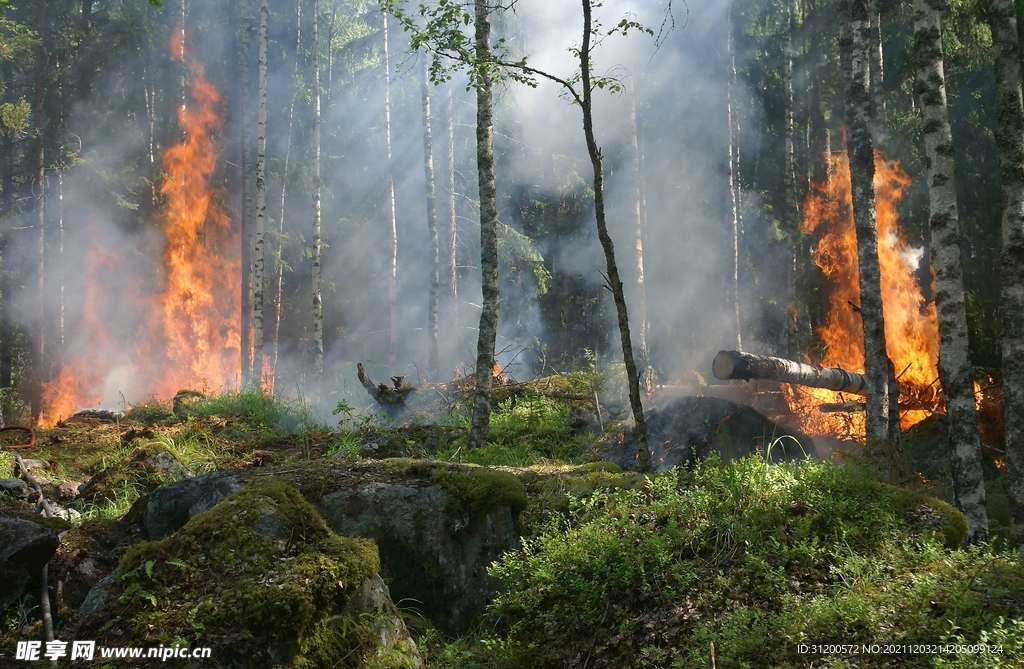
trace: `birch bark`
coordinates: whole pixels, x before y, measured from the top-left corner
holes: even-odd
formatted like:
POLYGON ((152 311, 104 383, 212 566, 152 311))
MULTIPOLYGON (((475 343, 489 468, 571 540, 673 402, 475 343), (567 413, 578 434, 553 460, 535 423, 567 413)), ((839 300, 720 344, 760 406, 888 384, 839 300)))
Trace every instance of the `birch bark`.
POLYGON ((949 421, 949 438, 955 503, 968 520, 968 542, 975 543, 986 541, 989 534, 978 425, 971 373, 961 255, 961 243, 958 213, 953 142, 948 114, 942 49, 940 0, 914 0, 914 49, 918 64, 917 89, 923 113, 930 211, 931 244, 939 334, 939 373, 949 421))

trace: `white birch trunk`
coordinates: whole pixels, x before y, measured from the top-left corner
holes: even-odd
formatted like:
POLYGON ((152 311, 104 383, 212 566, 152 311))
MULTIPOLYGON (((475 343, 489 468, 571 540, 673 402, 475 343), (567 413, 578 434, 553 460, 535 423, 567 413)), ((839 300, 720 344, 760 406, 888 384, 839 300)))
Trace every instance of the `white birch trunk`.
POLYGON ((871 135, 871 102, 868 46, 870 42, 870 27, 865 0, 839 0, 840 19, 849 26, 840 47, 846 50, 848 67, 842 68, 849 72, 846 84, 845 116, 849 131, 847 149, 849 156, 855 228, 857 237, 861 310, 863 328, 867 390, 866 436, 869 452, 876 454, 880 472, 884 477, 889 474, 886 458, 899 441, 899 424, 891 425, 891 403, 895 404, 897 397, 890 397, 891 364, 886 351, 879 270, 874 184, 874 154, 871 135))
MULTIPOLYGON (((479 323, 472 421, 469 436, 469 446, 474 449, 483 447, 487 441, 490 413, 489 400, 493 377, 495 343, 500 309, 498 277, 496 191, 495 186, 493 143, 492 82, 489 70, 485 66, 478 75, 475 84, 477 95, 477 126, 476 130, 478 183, 480 201, 482 310, 479 323)), ((479 61, 486 61, 490 56, 490 11, 487 0, 474 0, 475 16, 475 44, 476 56, 479 61)))
POLYGON ((256 224, 254 237, 252 270, 253 274, 253 379, 259 389, 263 384, 264 298, 264 288, 266 213, 266 156, 267 86, 267 38, 269 11, 267 0, 261 0, 258 55, 258 99, 256 165, 256 224))
POLYGON ((948 115, 942 49, 940 0, 914 0, 914 50, 918 62, 917 89, 923 113, 930 211, 931 244, 939 334, 939 373, 949 421, 949 439, 955 502, 968 520, 968 542, 975 543, 987 540, 989 534, 978 425, 971 372, 962 267, 953 142, 948 115))
POLYGON ((385 182, 386 211, 389 240, 388 271, 389 327, 388 367, 391 374, 395 373, 398 338, 397 289, 397 229, 393 175, 391 136, 390 63, 388 36, 388 13, 383 11, 383 64, 385 75, 384 123, 386 145, 386 159, 385 182))
POLYGON ((1024 172, 1024 106, 1020 73, 1020 60, 1015 3, 1011 0, 991 0, 989 20, 993 37, 997 102, 996 142, 1000 171, 1002 210, 1001 298, 1003 402, 1006 450, 1006 477, 1010 511, 1009 543, 1024 554, 1024 318, 1024 172))
POLYGON ((321 229, 321 121, 319 63, 319 48, 317 31, 318 23, 319 0, 313 0, 313 12, 311 30, 313 83, 314 120, 313 127, 314 159, 312 254, 313 327, 314 361, 314 370, 318 387, 323 378, 324 347, 323 336, 323 313, 321 289, 321 254, 322 248, 321 229))

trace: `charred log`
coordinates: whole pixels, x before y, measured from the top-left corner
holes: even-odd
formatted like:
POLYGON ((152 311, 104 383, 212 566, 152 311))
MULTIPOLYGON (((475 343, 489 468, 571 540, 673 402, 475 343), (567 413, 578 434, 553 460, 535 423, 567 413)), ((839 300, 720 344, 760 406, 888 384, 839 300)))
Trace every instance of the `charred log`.
POLYGON ((713 362, 713 373, 716 378, 724 380, 733 379, 749 380, 758 379, 789 383, 862 395, 866 394, 866 380, 864 375, 847 371, 839 368, 827 368, 774 357, 754 355, 737 351, 723 351, 718 352, 713 362))
POLYGON ((406 398, 418 389, 409 384, 404 382, 404 376, 391 376, 392 385, 383 384, 374 384, 366 374, 364 368, 361 363, 357 363, 357 372, 359 381, 388 417, 395 418, 401 414, 406 408, 406 398))

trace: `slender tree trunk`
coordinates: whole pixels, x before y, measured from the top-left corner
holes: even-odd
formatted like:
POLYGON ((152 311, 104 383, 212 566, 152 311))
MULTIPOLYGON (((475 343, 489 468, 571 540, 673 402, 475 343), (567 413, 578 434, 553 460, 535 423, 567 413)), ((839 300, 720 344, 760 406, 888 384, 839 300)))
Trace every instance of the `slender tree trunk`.
POLYGON ((240 235, 241 239, 240 324, 241 379, 243 387, 252 379, 252 347, 251 330, 252 322, 251 247, 252 235, 249 218, 252 211, 249 184, 249 131, 248 122, 249 100, 249 53, 250 33, 252 29, 249 7, 249 0, 239 0, 240 25, 238 39, 239 83, 239 100, 241 196, 240 235))
MULTIPOLYGON (((867 397, 866 434, 869 450, 881 454, 899 441, 899 425, 892 426, 890 404, 898 399, 890 396, 889 380, 892 367, 886 351, 879 270, 874 185, 874 154, 871 136, 871 104, 868 49, 870 41, 870 28, 865 0, 839 0, 840 20, 849 26, 839 47, 846 53, 844 68, 850 74, 846 82, 845 113, 849 135, 847 145, 850 165, 854 218, 858 249, 860 293, 860 306, 864 335, 865 373, 868 382, 867 397)), ((883 456, 878 461, 883 476, 890 474, 883 456)))
MULTIPOLYGON (((13 342, 14 328, 10 318, 11 308, 11 277, 12 267, 8 232, 0 236, 0 389, 11 388, 13 380, 13 342)), ((14 144, 9 133, 2 133, 3 166, 2 191, 0 195, 0 222, 12 214, 14 200, 14 144)), ((9 77, 9 69, 5 67, 1 70, 5 76, 9 77)))
POLYGON ((1020 73, 1020 57, 1014 0, 991 0, 989 18, 993 39, 996 86, 997 124, 995 135, 1000 171, 1002 210, 1001 300, 1003 403, 1005 431, 1007 474, 1006 478, 1010 508, 1010 545, 1024 553, 1024 321, 1021 316, 1024 312, 1024 106, 1020 73))
POLYGON ((868 0, 868 14, 871 27, 871 38, 869 50, 871 87, 873 107, 872 122, 875 145, 880 148, 884 148, 887 142, 886 119, 886 110, 883 74, 883 48, 881 29, 881 14, 877 8, 877 0, 868 0))
POLYGON ((46 236, 45 231, 45 96, 47 82, 47 54, 46 49, 48 12, 46 0, 38 0, 37 28, 39 42, 36 48, 33 103, 33 138, 31 179, 36 231, 38 242, 38 272, 36 290, 36 317, 32 354, 32 377, 30 387, 30 404, 33 421, 38 420, 42 409, 43 387, 46 377, 46 329, 44 305, 45 301, 45 259, 46 236))
POLYGON ((957 203, 953 141, 948 115, 942 52, 940 0, 915 0, 915 55, 918 62, 917 89, 923 113, 929 193, 931 239, 939 333, 939 372, 949 420, 949 439, 955 502, 968 520, 968 542, 975 543, 988 540, 989 534, 977 415, 971 373, 961 255, 961 242, 957 203))
POLYGON ((457 264, 457 224, 455 178, 455 141, 454 136, 455 118, 454 99, 452 86, 448 86, 446 119, 447 123, 447 179, 448 207, 448 222, 446 271, 449 290, 455 310, 454 323, 458 325, 457 310, 458 283, 457 264))
POLYGON ((57 370, 63 368, 65 361, 65 284, 66 280, 64 250, 65 240, 64 213, 63 166, 57 168, 57 238, 58 247, 56 256, 58 289, 58 321, 57 325, 55 361, 57 370))
POLYGON ((264 311, 264 264, 266 220, 266 162, 265 158, 266 144, 267 98, 267 38, 269 11, 267 0, 261 0, 260 16, 258 64, 259 92, 257 130, 256 183, 256 225, 253 249, 253 337, 253 379, 258 388, 262 387, 263 375, 264 311))
POLYGON ((603 192, 603 178, 602 155, 594 134, 592 114, 592 99, 590 63, 592 14, 591 0, 582 0, 584 16, 582 46, 580 50, 580 69, 581 75, 583 124, 587 147, 594 173, 594 190, 595 212, 599 237, 606 260, 608 283, 611 289, 616 307, 622 351, 627 374, 630 402, 635 424, 635 434, 639 448, 639 463, 642 471, 649 471, 651 463, 636 364, 634 358, 626 304, 614 253, 614 247, 606 225, 603 192))
POLYGON ((424 162, 426 189, 427 224, 429 240, 428 252, 431 256, 431 263, 429 281, 427 336, 428 359, 428 369, 432 381, 439 381, 438 338, 439 267, 440 263, 436 208, 436 199, 434 173, 430 101, 427 65, 427 60, 425 56, 421 60, 421 91, 424 126, 424 162))
POLYGON ((298 1, 296 16, 296 39, 291 92, 288 116, 288 127, 285 152, 281 176, 281 191, 275 264, 275 295, 274 302, 275 312, 271 334, 272 355, 268 390, 273 392, 278 362, 280 326, 282 314, 283 281, 284 265, 283 255, 284 235, 284 224, 286 212, 287 186, 288 187, 294 113, 298 74, 298 63, 301 44, 301 9, 302 3, 298 1))
MULTIPOLYGON (((492 84, 490 71, 482 67, 475 81, 477 96, 477 125, 476 129, 478 182, 480 205, 480 223, 482 308, 478 332, 476 375, 472 420, 469 437, 469 447, 475 449, 485 445, 488 434, 490 409, 489 400, 493 374, 495 346, 500 306, 498 280, 497 221, 493 145, 492 84)), ((489 8, 487 0, 474 0, 475 14, 475 48, 477 61, 486 61, 490 55, 490 31, 489 8)))
POLYGON ((314 358, 314 369, 319 395, 319 386, 323 378, 324 345, 323 340, 323 314, 321 288, 321 252, 322 248, 321 231, 321 120, 320 93, 318 27, 319 0, 313 0, 313 12, 311 30, 313 81, 314 120, 313 125, 314 159, 313 208, 312 251, 313 330, 314 358))
POLYGON ((650 363, 650 354, 647 334, 649 326, 647 309, 643 246, 644 232, 642 221, 642 188, 640 170, 639 127, 636 108, 636 96, 635 83, 632 76, 627 82, 630 98, 630 168, 632 181, 630 197, 631 203, 630 215, 632 219, 634 260, 637 275, 638 337, 638 363, 641 389, 650 392, 657 384, 656 374, 650 363))
POLYGON ((388 367, 391 374, 395 373, 398 338, 397 289, 397 229, 393 175, 391 136, 390 61, 388 38, 388 13, 383 11, 383 63, 385 74, 384 124, 386 144, 386 160, 385 183, 386 211, 389 240, 388 273, 389 321, 388 367))
POLYGON ((732 265, 729 300, 732 311, 733 325, 735 333, 734 343, 736 350, 742 350, 742 338, 740 313, 739 274, 740 261, 739 250, 739 207, 737 187, 737 170, 738 164, 735 157, 738 152, 738 138, 734 130, 734 116, 733 99, 736 81, 735 48, 732 25, 732 3, 730 3, 727 18, 727 48, 729 56, 730 68, 726 92, 728 135, 728 156, 727 177, 729 193, 729 225, 732 248, 732 265))
POLYGON ((796 302, 798 219, 799 214, 797 204, 795 164, 793 64, 793 35, 794 29, 793 0, 785 0, 785 28, 786 34, 783 64, 784 102, 784 155, 783 176, 784 228, 787 237, 786 282, 786 296, 787 352, 790 357, 796 357, 800 354, 799 329, 798 325, 799 313, 796 302))
POLYGON ((82 0, 80 21, 81 41, 78 58, 78 86, 77 94, 80 99, 86 99, 91 95, 93 61, 91 40, 93 0, 82 0))

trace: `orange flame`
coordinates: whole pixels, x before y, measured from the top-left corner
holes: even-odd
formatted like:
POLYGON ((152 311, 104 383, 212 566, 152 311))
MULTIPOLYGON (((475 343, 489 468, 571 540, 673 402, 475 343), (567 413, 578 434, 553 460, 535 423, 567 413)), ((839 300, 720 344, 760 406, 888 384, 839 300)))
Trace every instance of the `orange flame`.
MULTIPOLYGON (((190 101, 179 109, 178 121, 184 137, 164 152, 162 164, 166 176, 159 189, 165 200, 165 210, 157 222, 167 241, 162 257, 162 287, 156 294, 142 300, 143 326, 139 330, 132 360, 139 388, 147 395, 168 398, 182 388, 217 388, 235 383, 240 373, 239 296, 240 267, 239 236, 217 201, 219 193, 210 183, 217 165, 218 148, 211 136, 221 121, 219 93, 205 77, 202 66, 186 54, 182 47, 180 25, 169 43, 174 58, 183 58, 192 78, 190 101)), ((83 321, 78 328, 86 345, 45 389, 43 407, 36 424, 48 427, 84 406, 95 405, 101 400, 104 369, 111 362, 97 344, 108 338, 91 302, 110 287, 102 285, 102 264, 114 266, 120 260, 100 253, 100 240, 89 253, 90 265, 84 277, 86 294, 83 321)))
MULTIPOLYGON (((909 246, 899 226, 896 206, 910 185, 910 179, 896 161, 888 161, 875 152, 875 188, 878 247, 887 351, 902 385, 913 390, 916 396, 936 395, 938 391, 937 355, 938 351, 937 320, 934 303, 925 303, 915 276, 918 255, 909 246)), ((830 282, 829 311, 825 324, 817 330, 826 350, 821 364, 863 373, 864 367, 863 330, 859 312, 860 298, 857 245, 851 205, 852 199, 848 158, 844 151, 829 156, 832 178, 813 184, 803 206, 803 232, 810 234, 820 230, 821 237, 814 254, 816 262, 830 282)), ((823 434, 863 439, 865 415, 824 414, 816 410, 820 404, 841 402, 845 399, 833 391, 786 387, 784 391, 804 430, 810 434, 823 434)), ((901 425, 905 429, 926 417, 929 412, 923 408, 901 411, 901 425)))

